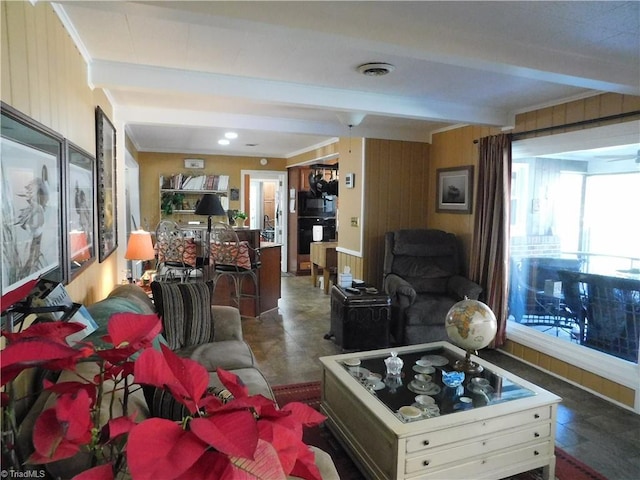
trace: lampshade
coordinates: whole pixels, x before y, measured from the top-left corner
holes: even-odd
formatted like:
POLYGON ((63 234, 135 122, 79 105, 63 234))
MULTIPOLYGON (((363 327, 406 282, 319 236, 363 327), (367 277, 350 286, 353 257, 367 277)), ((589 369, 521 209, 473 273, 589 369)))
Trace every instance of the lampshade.
POLYGON ((155 253, 152 242, 151 235, 149 232, 142 230, 138 230, 131 232, 125 255, 125 259, 130 260, 147 260, 155 258, 155 253))
POLYGON ((225 216, 226 214, 224 209, 218 196, 214 194, 207 193, 203 195, 197 205, 194 213, 197 215, 218 216, 225 216))

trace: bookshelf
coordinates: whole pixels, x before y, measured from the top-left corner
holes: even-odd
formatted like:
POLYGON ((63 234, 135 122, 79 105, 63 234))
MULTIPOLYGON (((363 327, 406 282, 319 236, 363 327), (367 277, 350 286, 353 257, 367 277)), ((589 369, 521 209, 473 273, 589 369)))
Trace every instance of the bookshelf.
POLYGON ((228 175, 203 174, 199 175, 191 175, 179 173, 171 175, 160 175, 159 179, 160 185, 160 218, 168 218, 177 215, 193 215, 198 201, 206 193, 213 193, 218 195, 225 210, 229 208, 228 201, 229 179, 228 175))

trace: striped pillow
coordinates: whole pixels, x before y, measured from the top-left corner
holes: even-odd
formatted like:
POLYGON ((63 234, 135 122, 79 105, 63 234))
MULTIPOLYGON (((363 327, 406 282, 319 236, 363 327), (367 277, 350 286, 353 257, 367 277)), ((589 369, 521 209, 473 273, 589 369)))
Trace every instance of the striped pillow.
POLYGON ((171 350, 176 350, 184 347, 212 342, 214 334, 211 313, 211 296, 212 286, 211 282, 200 282, 178 283, 158 282, 154 281, 151 285, 156 310, 162 320, 165 337, 171 350))

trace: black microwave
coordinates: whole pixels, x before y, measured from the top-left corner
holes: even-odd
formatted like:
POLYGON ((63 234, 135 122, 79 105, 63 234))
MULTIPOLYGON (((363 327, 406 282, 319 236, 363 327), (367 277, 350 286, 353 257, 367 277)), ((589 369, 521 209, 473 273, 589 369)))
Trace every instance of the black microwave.
POLYGON ((311 192, 305 191, 300 191, 298 194, 298 216, 305 217, 336 217, 336 209, 337 197, 332 195, 314 196, 311 192))

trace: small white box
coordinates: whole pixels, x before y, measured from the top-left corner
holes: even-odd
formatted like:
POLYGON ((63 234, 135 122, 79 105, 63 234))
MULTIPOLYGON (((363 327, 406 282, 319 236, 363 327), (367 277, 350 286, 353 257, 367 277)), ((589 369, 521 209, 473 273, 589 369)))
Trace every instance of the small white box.
POLYGON ((545 280, 544 289, 544 294, 547 296, 560 298, 562 294, 562 282, 550 280, 545 280))
POLYGON ((351 273, 339 273, 338 276, 338 282, 340 286, 345 288, 349 287, 352 287, 353 277, 351 273))

